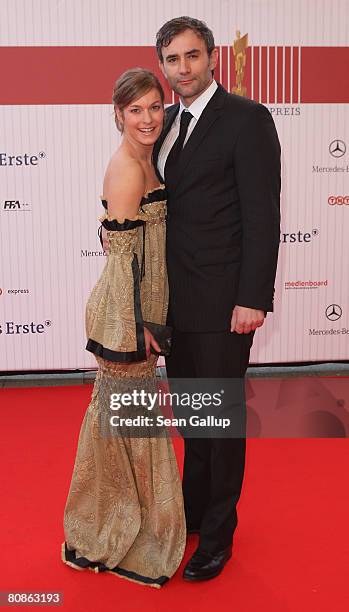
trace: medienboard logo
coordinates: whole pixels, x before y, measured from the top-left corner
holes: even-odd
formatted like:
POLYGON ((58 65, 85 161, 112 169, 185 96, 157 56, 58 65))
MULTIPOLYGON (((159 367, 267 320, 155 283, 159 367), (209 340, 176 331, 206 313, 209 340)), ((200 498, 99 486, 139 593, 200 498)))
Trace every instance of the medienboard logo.
POLYGON ((317 289, 323 287, 328 287, 328 279, 322 280, 308 280, 301 280, 285 281, 284 286, 285 290, 298 289, 306 290, 309 289, 317 289))
POLYGON ((26 202, 21 202, 20 200, 16 199, 6 199, 4 201, 2 209, 7 212, 16 212, 20 211, 22 212, 27 211, 31 211, 30 205, 26 202))
POLYGON ((25 152, 20 154, 9 154, 6 152, 0 152, 0 167, 12 167, 25 166, 29 167, 34 166, 38 166, 40 161, 46 157, 46 153, 43 151, 38 152, 40 153, 34 154, 25 152))
POLYGON ((46 330, 52 326, 52 320, 46 320, 41 323, 37 323, 33 321, 29 322, 21 323, 17 323, 13 321, 7 321, 1 324, 0 325, 0 334, 13 335, 44 334, 46 330))
POLYGON ((339 205, 340 206, 344 205, 347 206, 349 205, 349 195, 343 196, 332 196, 332 195, 328 197, 328 204, 331 206, 339 205))
POLYGON ((301 230, 298 230, 294 232, 286 233, 280 233, 280 244, 289 244, 310 243, 313 238, 319 236, 319 230, 316 228, 312 229, 312 230, 305 232, 301 230))

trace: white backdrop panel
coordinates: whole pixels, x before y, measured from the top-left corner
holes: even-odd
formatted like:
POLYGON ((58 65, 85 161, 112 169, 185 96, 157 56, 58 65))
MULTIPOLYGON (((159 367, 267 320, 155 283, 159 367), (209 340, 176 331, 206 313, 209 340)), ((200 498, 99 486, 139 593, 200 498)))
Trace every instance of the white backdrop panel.
MULTIPOLYGON (((0 370, 56 369, 94 367, 94 358, 85 351, 84 309, 87 298, 106 260, 97 237, 98 217, 102 211, 99 201, 105 167, 119 140, 114 124, 111 105, 0 106, 0 370)), ((252 353, 252 361, 261 363, 349 359, 349 281, 347 269, 349 259, 348 232, 349 204, 328 204, 329 197, 348 196, 349 152, 337 159, 330 154, 329 145, 337 139, 348 142, 348 106, 344 104, 297 104, 290 105, 297 113, 285 115, 286 105, 270 105, 282 146, 282 228, 275 300, 275 313, 268 315, 265 326, 257 332, 252 353)), ((217 44, 231 45, 237 29, 248 33, 252 45, 338 46, 347 44, 348 3, 343 0, 247 1, 187 2, 80 0, 70 2, 3 0, 0 4, 0 45, 64 46, 69 45, 152 45, 155 32, 164 21, 180 14, 190 14, 207 21, 214 31, 217 44)))
POLYGON ((236 30, 252 33, 255 44, 346 46, 348 42, 348 0, 137 0, 0 0, 0 45, 111 45, 154 45, 154 34, 166 20, 182 15, 189 15, 206 21, 215 34, 217 44, 230 45, 236 30))

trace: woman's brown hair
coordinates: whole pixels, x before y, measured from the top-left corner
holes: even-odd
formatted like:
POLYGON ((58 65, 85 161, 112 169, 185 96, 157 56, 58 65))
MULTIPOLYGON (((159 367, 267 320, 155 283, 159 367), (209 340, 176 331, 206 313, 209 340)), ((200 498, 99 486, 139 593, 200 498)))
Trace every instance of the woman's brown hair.
POLYGON ((133 68, 124 72, 117 80, 114 86, 112 100, 114 105, 115 119, 116 125, 119 131, 123 132, 123 126, 118 119, 116 113, 116 106, 121 113, 127 106, 147 93, 154 88, 158 90, 163 105, 164 102, 164 91, 157 77, 151 71, 141 68, 133 68))

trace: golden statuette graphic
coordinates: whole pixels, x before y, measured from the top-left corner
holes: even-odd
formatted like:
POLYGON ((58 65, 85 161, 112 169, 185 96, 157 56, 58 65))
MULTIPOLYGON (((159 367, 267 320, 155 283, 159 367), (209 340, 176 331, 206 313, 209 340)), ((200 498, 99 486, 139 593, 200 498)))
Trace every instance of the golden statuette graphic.
POLYGON ((246 34, 241 38, 239 29, 236 33, 236 39, 233 44, 233 49, 235 60, 236 84, 232 91, 236 94, 242 96, 246 96, 246 87, 243 85, 244 71, 246 63, 246 49, 248 46, 248 34, 246 34))

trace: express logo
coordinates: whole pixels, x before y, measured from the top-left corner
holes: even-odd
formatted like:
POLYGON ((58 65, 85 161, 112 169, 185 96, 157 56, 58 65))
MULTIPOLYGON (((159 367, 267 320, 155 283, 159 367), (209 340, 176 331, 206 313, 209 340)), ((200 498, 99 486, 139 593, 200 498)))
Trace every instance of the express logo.
POLYGON ((345 196, 329 196, 328 200, 328 204, 332 206, 337 205, 349 205, 349 196, 347 195, 345 196))
POLYGON ((345 142, 339 139, 336 139, 331 142, 329 146, 329 151, 332 157, 337 158, 343 157, 345 155, 346 151, 346 146, 345 142))
POLYGON ((25 289, 19 288, 14 288, 16 289, 12 289, 0 290, 0 296, 1 294, 2 293, 12 295, 29 294, 30 292, 30 290, 26 288, 25 289))
POLYGON ((41 151, 37 154, 24 153, 19 155, 8 154, 5 152, 0 152, 0 167, 4 167, 31 166, 37 166, 40 160, 45 158, 47 154, 43 151, 41 151))

